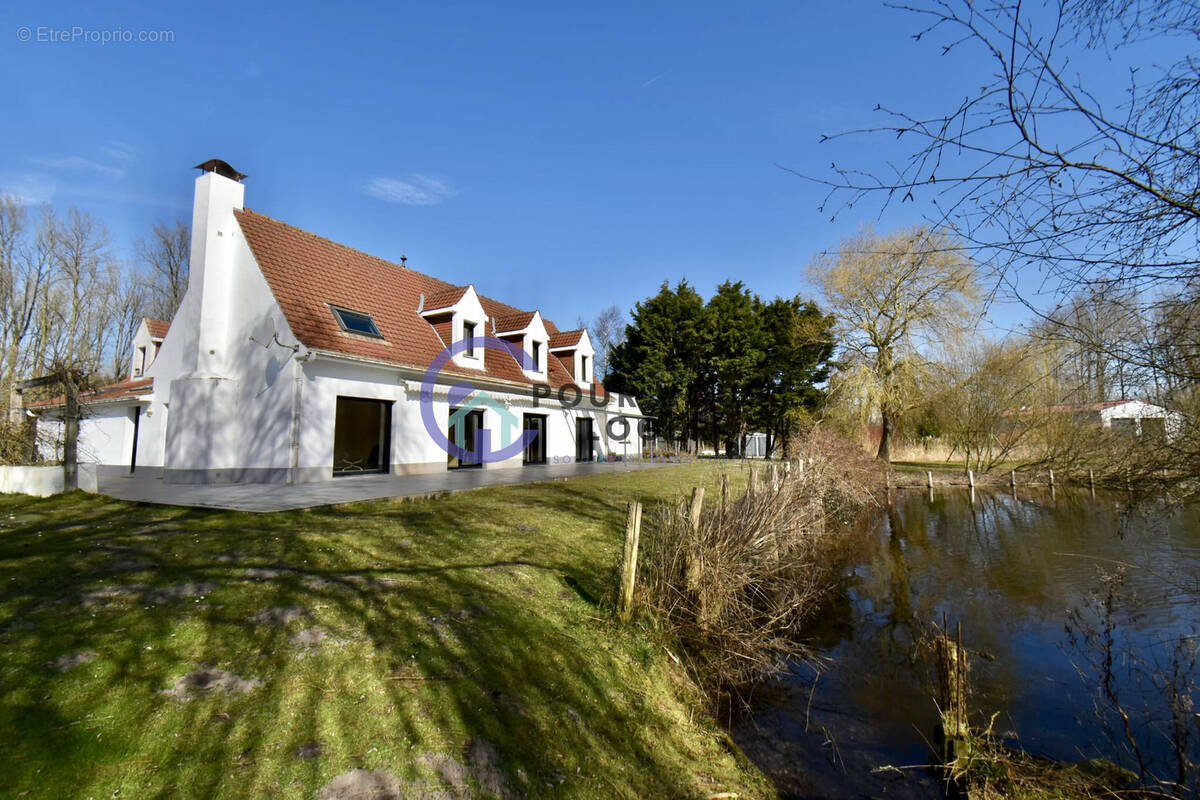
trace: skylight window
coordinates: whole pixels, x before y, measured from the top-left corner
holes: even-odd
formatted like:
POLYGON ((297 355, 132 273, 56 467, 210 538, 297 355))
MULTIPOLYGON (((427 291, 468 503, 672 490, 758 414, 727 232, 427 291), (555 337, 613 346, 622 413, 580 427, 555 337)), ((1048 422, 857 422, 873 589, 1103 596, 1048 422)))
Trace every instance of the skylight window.
POLYGON ((370 314, 331 306, 332 311, 342 330, 358 334, 379 338, 383 337, 370 314))

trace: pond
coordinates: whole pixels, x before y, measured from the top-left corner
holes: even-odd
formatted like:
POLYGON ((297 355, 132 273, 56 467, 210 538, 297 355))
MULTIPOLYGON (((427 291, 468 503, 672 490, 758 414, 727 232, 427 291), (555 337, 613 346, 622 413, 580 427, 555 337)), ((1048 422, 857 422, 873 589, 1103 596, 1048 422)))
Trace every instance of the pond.
MULTIPOLYGON (((732 735, 750 758, 775 779, 783 798, 931 797, 939 794, 939 784, 926 768, 936 733, 935 678, 920 641, 934 623, 961 626, 963 643, 971 651, 972 721, 984 725, 995 712, 994 731, 1036 755, 1071 761, 1103 755, 1136 770, 1138 759, 1109 703, 1098 694, 1106 619, 1111 621, 1112 691, 1130 713, 1133 739, 1149 769, 1173 778, 1167 707, 1161 673, 1171 671, 1175 642, 1200 631, 1200 509, 1127 508, 1120 498, 1060 492, 1054 497, 980 493, 972 502, 966 490, 947 489, 930 497, 922 492, 900 493, 892 506, 871 518, 865 546, 849 574, 845 588, 813 632, 817 663, 797 663, 781 682, 756 692, 749 715, 733 722, 732 735), (1107 597, 1113 613, 1102 611, 1107 597)), ((1185 678, 1196 680, 1194 660, 1177 664, 1185 678)))

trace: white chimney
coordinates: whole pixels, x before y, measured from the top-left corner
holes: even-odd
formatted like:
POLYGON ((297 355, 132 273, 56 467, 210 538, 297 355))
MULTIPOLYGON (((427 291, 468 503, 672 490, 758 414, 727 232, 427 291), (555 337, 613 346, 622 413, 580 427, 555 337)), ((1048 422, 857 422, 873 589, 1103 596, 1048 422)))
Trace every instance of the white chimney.
POLYGON ((221 375, 228 356, 229 336, 228 310, 233 297, 235 258, 235 238, 240 236, 240 229, 233 212, 243 208, 245 186, 240 182, 245 176, 223 161, 213 159, 197 166, 204 171, 195 181, 188 293, 198 308, 189 309, 194 320, 195 344, 185 356, 184 370, 196 374, 221 375))

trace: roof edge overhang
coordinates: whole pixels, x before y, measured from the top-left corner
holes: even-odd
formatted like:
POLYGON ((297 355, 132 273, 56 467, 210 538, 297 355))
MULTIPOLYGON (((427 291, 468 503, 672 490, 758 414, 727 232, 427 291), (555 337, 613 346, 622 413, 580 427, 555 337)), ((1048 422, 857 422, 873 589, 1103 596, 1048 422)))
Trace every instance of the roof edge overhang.
MULTIPOLYGON (((403 377, 423 381, 428 368, 343 353, 317 348, 309 348, 307 361, 324 360, 348 363, 373 367, 398 373, 403 377)), ((443 373, 438 374, 437 383, 446 383, 471 378, 473 384, 483 388, 489 387, 508 392, 532 392, 534 388, 539 386, 551 389, 552 395, 556 390, 548 383, 531 383, 508 381, 487 376, 477 378, 459 373, 443 373)), ((610 405, 612 395, 605 391, 605 406, 610 405)), ((566 384, 578 390, 578 384, 566 384)))

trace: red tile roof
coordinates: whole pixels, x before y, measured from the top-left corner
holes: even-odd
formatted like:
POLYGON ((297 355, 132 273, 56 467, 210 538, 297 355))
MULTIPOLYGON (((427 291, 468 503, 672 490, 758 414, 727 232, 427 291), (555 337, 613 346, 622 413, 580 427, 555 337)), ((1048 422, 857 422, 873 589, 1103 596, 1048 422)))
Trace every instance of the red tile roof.
POLYGON ((170 321, 148 318, 143 318, 146 323, 148 330, 152 338, 160 339, 165 338, 170 326, 170 321))
POLYGON ((503 333, 524 330, 532 321, 536 312, 523 312, 515 314, 508 314, 495 318, 495 329, 497 333, 503 333))
POLYGON ((445 309, 454 306, 460 301, 467 291, 469 287, 456 287, 443 291, 439 291, 426 297, 423 309, 425 311, 430 311, 440 309, 445 309))
MULTIPOLYGON (((428 310, 457 293, 455 303, 465 289, 307 232, 248 209, 235 212, 245 238, 293 332, 306 347, 423 369, 445 348, 435 329, 417 311, 422 293, 428 310), (371 314, 384 339, 343 332, 330 311, 329 304, 371 314)), ((512 356, 489 349, 484 351, 485 375, 496 379, 532 385, 512 356)), ((497 319, 533 314, 482 295, 478 296, 486 314, 497 319)), ((574 382, 558 358, 550 358, 546 383, 555 389, 574 382)), ((443 371, 476 376, 480 371, 448 365, 443 371)), ((544 321, 549 333, 558 333, 552 322, 544 321)), ((597 382, 597 396, 603 396, 603 387, 597 382)))
MULTIPOLYGON (((99 387, 80 394, 79 400, 82 405, 137 399, 153 392, 153 378, 140 378, 138 379, 128 379, 120 382, 99 387)), ((61 395, 50 399, 29 403, 28 408, 50 408, 65 405, 65 396, 61 395)))
POLYGON ((567 347, 573 347, 579 344, 583 334, 583 329, 576 330, 557 333, 550 336, 549 347, 552 349, 567 347))

